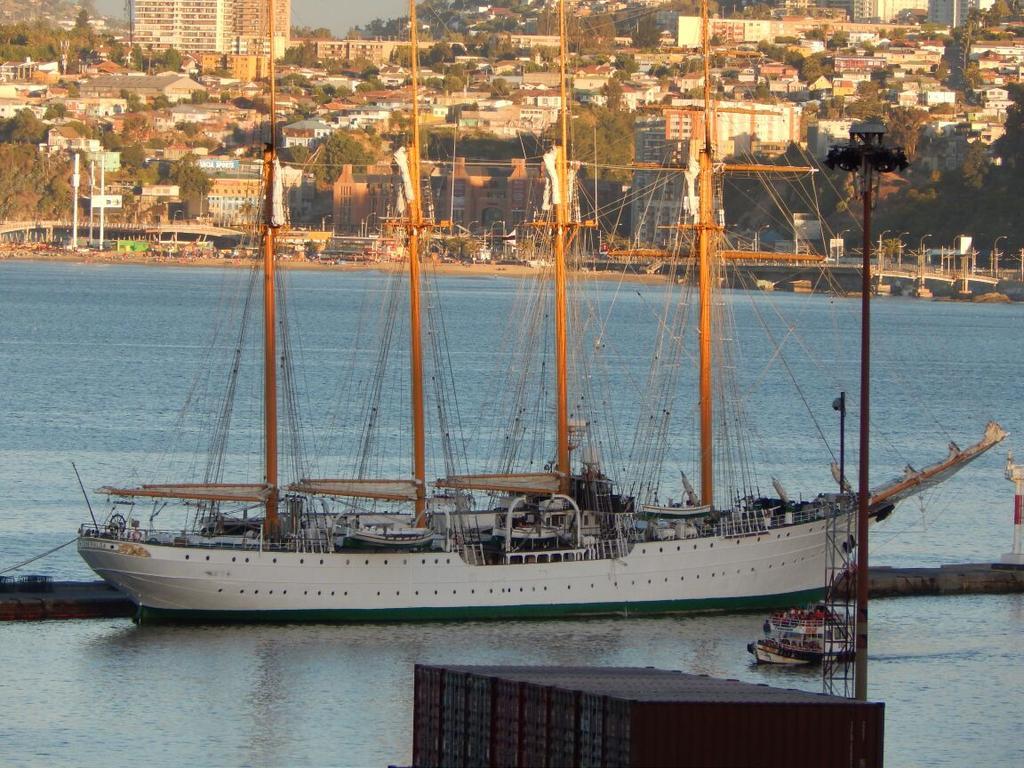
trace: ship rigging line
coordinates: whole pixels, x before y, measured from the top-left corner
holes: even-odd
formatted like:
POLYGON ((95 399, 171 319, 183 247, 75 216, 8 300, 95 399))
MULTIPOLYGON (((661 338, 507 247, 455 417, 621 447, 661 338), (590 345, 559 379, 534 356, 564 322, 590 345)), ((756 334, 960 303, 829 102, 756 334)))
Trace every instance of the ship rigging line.
MULTIPOLYGON (((785 356, 782 352, 781 345, 776 340, 764 317, 754 301, 751 301, 751 306, 770 341, 775 345, 778 358, 781 362, 789 377, 821 439, 833 460, 836 460, 835 454, 819 422, 809 404, 807 398, 785 356)), ((799 335, 793 333, 791 327, 787 337, 792 335, 800 344, 799 335)), ((774 356, 765 365, 770 365, 774 356)), ((807 352, 806 347, 799 345, 807 352)))
POLYGON ((0 570, 0 575, 17 570, 40 559, 60 550, 77 541, 77 536, 63 543, 40 554, 32 557, 26 560, 4 569, 0 570))

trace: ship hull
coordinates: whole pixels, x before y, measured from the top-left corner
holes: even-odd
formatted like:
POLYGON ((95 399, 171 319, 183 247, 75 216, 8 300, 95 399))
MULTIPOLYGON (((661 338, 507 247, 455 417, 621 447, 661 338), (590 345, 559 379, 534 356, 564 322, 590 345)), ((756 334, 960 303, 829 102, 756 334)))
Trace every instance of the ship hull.
POLYGON ((739 537, 723 537, 637 543, 627 555, 616 559, 584 559, 571 562, 488 565, 469 565, 455 552, 403 553, 364 552, 302 553, 147 544, 84 536, 79 539, 79 553, 96 573, 134 600, 143 619, 202 621, 332 622, 528 618, 649 614, 758 609, 802 604, 822 597, 825 568, 825 520, 739 537))

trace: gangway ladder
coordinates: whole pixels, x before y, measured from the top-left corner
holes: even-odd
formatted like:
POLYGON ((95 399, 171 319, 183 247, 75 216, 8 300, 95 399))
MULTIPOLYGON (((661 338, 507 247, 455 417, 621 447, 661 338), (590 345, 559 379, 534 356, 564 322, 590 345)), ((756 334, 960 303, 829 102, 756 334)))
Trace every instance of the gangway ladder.
POLYGON ((854 661, 856 630, 856 498, 851 494, 841 494, 827 522, 826 543, 826 585, 822 672, 824 693, 852 699, 855 695, 854 678, 854 661))

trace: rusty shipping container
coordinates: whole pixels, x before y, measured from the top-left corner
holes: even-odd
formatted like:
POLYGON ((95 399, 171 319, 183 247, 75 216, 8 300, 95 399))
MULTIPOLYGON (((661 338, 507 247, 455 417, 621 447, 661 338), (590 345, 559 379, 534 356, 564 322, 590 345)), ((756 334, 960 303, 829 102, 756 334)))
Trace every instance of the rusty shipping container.
POLYGON ((437 666, 416 665, 413 762, 418 768, 461 767, 530 768, 573 766, 642 766, 647 767, 786 766, 790 768, 881 768, 883 761, 884 705, 767 686, 645 668, 437 666))

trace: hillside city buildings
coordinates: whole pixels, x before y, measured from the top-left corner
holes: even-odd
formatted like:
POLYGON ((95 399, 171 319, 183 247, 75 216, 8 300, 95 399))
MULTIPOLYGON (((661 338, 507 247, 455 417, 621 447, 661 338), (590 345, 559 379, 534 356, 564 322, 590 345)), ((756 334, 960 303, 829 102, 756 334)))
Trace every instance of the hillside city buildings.
MULTIPOLYGON (((971 10, 984 11, 996 0, 932 0, 927 10, 912 0, 847 0, 779 6, 764 18, 712 18, 711 86, 717 103, 711 130, 718 156, 764 161, 796 148, 819 160, 865 109, 901 112, 917 121, 915 167, 942 172, 959 167, 972 147, 987 152, 1003 134, 1014 88, 1024 73, 1024 26, 1005 22, 972 39, 969 51, 954 50, 953 32, 971 10)), ((132 67, 110 55, 115 38, 70 64, 28 60, 0 62, 0 121, 28 110, 47 125, 40 151, 55 155, 79 152, 90 167, 107 169, 109 183, 132 204, 116 215, 155 219, 201 216, 230 227, 246 221, 259 206, 259 144, 267 134, 268 19, 263 3, 245 0, 135 0, 134 41, 144 54, 132 67), (210 183, 201 200, 169 182, 169 170, 189 155, 210 183), (160 71, 171 60, 178 71, 160 71)), ((527 4, 519 14, 483 2, 445 20, 444 39, 421 39, 421 119, 452 159, 424 164, 430 215, 472 232, 508 233, 541 214, 543 179, 535 147, 543 145, 562 108, 552 37, 541 23, 540 4, 527 4), (466 151, 461 143, 473 138, 505 148, 491 157, 466 151)), ((285 165, 292 222, 347 233, 369 231, 395 212, 395 174, 386 149, 402 135, 410 109, 408 43, 398 38, 292 39, 289 0, 274 5, 279 82, 276 123, 285 165), (375 147, 368 164, 318 165, 324 146, 340 135, 375 147)), ((572 69, 569 95, 576 110, 613 105, 625 117, 609 141, 630 146, 636 167, 595 183, 589 158, 582 158, 583 207, 626 201, 625 209, 605 226, 640 243, 665 244, 694 216, 695 151, 704 132, 699 18, 625 0, 611 5, 638 14, 652 7, 659 37, 640 47, 629 37, 611 37, 599 53, 579 55, 572 69)), ((573 9, 577 19, 610 11, 607 1, 580 0, 573 9)))

